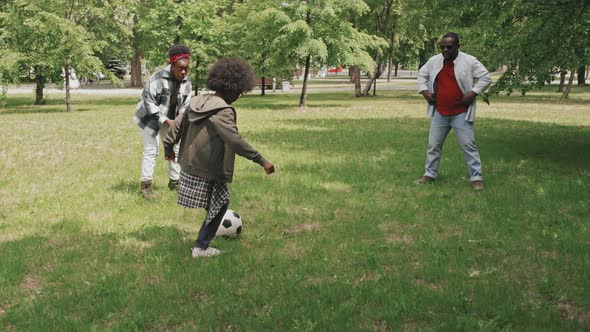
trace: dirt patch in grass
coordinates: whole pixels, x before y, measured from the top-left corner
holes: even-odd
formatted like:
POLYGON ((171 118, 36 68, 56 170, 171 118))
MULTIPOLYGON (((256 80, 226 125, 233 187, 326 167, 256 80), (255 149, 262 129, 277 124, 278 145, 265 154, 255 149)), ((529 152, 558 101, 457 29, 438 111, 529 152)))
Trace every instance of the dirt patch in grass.
POLYGON ((455 226, 454 229, 446 231, 441 232, 439 236, 439 237, 441 240, 448 239, 454 237, 462 237, 464 233, 460 226, 455 226))
POLYGON ((389 234, 386 238, 387 243, 394 244, 409 244, 413 242, 413 238, 410 236, 406 234, 389 234))
POLYGON ((437 284, 420 279, 415 279, 414 282, 419 286, 424 287, 431 290, 435 291, 439 291, 441 290, 441 286, 437 284))
POLYGON ((403 331, 412 331, 423 330, 425 323, 421 321, 413 320, 409 319, 411 320, 407 320, 404 322, 403 331))
POLYGON ((377 281, 381 279, 381 275, 373 272, 367 272, 369 273, 365 273, 353 282, 353 287, 355 287, 364 282, 375 281, 377 281))
POLYGON ((579 322, 580 324, 584 325, 585 328, 590 329, 590 312, 584 310, 567 301, 558 301, 555 305, 558 312, 560 316, 566 319, 579 322))
POLYGON ((313 223, 305 223, 294 226, 286 230, 285 229, 285 233, 291 235, 303 232, 310 232, 318 230, 321 228, 321 224, 316 222, 311 222, 313 223))
POLYGON ((0 243, 6 242, 17 241, 22 239, 26 236, 23 234, 4 234, 0 235, 0 243))
POLYGON ((305 251, 303 247, 297 243, 291 242, 287 242, 283 247, 278 250, 279 254, 284 256, 293 257, 299 259, 303 256, 305 255, 305 251))
POLYGON ((154 274, 150 275, 148 275, 145 279, 145 283, 150 286, 159 284, 163 279, 162 276, 154 274))
POLYGON ((377 226, 386 234, 386 242, 390 244, 409 244, 413 242, 412 236, 406 233, 406 229, 412 229, 416 227, 416 225, 411 225, 386 223, 382 223, 377 226))
POLYGON ((195 303, 201 303, 205 304, 210 302, 210 296, 202 289, 192 289, 190 292, 190 296, 191 300, 195 303))
POLYGON ((385 321, 374 321, 372 325, 373 325, 373 331, 378 332, 383 332, 392 331, 392 330, 387 324, 385 321))
POLYGON ((3 316, 10 307, 11 306, 7 304, 5 305, 0 305, 0 316, 3 316))
POLYGON ((23 287, 33 292, 33 295, 40 295, 42 292, 42 285, 40 281, 36 278, 30 275, 26 275, 23 282, 23 287))

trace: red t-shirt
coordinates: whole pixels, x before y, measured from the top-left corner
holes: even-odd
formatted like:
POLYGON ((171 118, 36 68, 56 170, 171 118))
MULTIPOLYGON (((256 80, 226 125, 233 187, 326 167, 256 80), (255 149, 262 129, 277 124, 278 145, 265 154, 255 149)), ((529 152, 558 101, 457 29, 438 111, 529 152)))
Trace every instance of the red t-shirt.
POLYGON ((444 61, 443 67, 436 79, 437 83, 436 100, 437 98, 437 111, 444 116, 448 116, 460 114, 467 111, 467 105, 462 105, 461 101, 463 94, 460 89, 456 80, 454 70, 454 62, 445 60, 444 61))

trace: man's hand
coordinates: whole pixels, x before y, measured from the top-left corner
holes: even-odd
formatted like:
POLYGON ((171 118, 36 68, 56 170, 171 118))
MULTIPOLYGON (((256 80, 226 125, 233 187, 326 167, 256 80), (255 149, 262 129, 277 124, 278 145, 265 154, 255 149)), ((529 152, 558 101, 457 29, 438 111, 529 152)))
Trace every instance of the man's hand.
POLYGON ((169 154, 165 154, 164 158, 166 159, 164 160, 174 161, 175 159, 175 154, 173 151, 169 154))
POLYGON ((461 104, 466 105, 471 105, 475 99, 477 95, 477 94, 472 91, 470 91, 463 95, 461 102, 461 104))
POLYGON ((274 173, 275 171, 274 165, 271 162, 267 161, 263 164, 263 167, 267 175, 274 173))
POLYGON ((173 120, 169 119, 166 119, 164 123, 170 128, 173 124, 174 123, 173 120))
POLYGON ((427 90, 425 90, 421 92, 421 93, 425 99, 428 103, 428 104, 432 105, 436 105, 436 97, 431 93, 427 90))

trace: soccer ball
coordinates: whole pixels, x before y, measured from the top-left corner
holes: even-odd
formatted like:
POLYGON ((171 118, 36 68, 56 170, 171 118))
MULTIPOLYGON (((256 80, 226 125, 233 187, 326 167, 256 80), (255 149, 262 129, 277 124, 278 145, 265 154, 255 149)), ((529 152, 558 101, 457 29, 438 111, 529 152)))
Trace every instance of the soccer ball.
POLYGON ((228 209, 225 214, 221 223, 216 233, 217 236, 220 236, 233 238, 238 236, 241 232, 243 228, 243 224, 242 219, 238 213, 232 210, 228 209))

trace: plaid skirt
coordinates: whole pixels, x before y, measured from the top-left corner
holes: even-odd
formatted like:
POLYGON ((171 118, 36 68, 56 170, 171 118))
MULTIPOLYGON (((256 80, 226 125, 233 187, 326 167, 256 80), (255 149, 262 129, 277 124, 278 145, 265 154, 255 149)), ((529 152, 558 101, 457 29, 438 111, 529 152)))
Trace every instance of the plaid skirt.
POLYGON ((222 207, 229 204, 230 199, 230 195, 227 184, 213 181, 181 171, 178 190, 178 205, 188 208, 204 208, 208 212, 205 221, 206 225, 218 214, 222 207))

